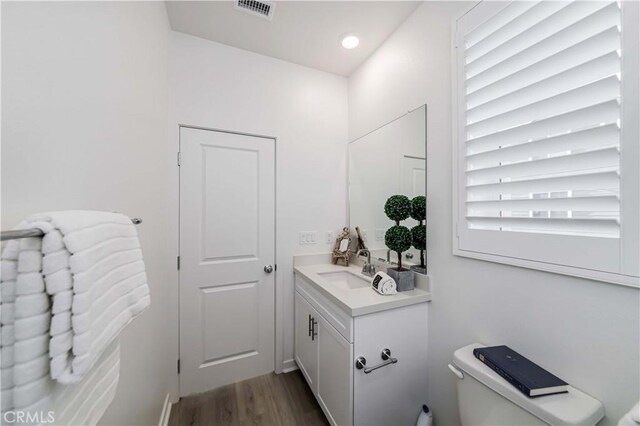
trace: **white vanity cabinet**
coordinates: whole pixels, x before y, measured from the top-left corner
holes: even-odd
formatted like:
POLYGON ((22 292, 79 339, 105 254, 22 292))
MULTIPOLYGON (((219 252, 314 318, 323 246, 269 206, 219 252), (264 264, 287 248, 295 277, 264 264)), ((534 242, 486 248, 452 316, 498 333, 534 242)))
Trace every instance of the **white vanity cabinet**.
POLYGON ((321 315, 318 322, 318 368, 317 391, 316 396, 321 406, 332 424, 342 425, 350 423, 353 416, 352 387, 351 377, 353 369, 351 362, 353 355, 353 345, 337 332, 321 315))
POLYGON ((295 278, 295 360, 329 421, 332 425, 414 425, 426 394, 427 303, 423 302, 353 316, 335 303, 311 281, 297 272, 295 278), (382 358, 382 349, 390 349, 390 358, 398 359, 396 363, 386 360, 387 365, 371 371, 367 369, 386 362, 382 358), (365 368, 356 369, 356 359, 365 358, 365 368))
POLYGON ((329 315, 326 306, 318 304, 320 297, 308 288, 297 288, 295 295, 295 360, 327 417, 332 424, 337 425, 351 424, 353 416, 352 387, 351 377, 353 368, 351 362, 353 350, 353 344, 340 334, 318 310, 323 311, 325 316, 329 315))
POLYGON ((316 310, 296 291, 295 300, 295 359, 298 366, 311 388, 315 391, 317 389, 318 363, 318 341, 316 338, 314 326, 317 327, 316 321, 320 317, 316 310))

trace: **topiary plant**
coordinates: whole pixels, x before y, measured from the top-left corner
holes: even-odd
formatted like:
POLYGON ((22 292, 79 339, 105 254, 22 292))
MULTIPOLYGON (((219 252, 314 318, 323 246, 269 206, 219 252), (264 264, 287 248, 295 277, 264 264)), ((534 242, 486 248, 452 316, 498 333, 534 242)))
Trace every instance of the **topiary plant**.
POLYGON ((411 218, 412 218, 420 223, 424 220, 426 220, 426 196, 415 196, 411 201, 411 218))
POLYGON ((385 245, 392 251, 396 251, 398 258, 398 270, 402 270, 402 252, 410 249, 412 241, 411 231, 403 226, 397 225, 388 229, 385 234, 385 245))
POLYGON ((398 269, 402 269, 402 252, 410 249, 412 242, 412 238, 411 231, 407 228, 399 224, 388 229, 385 235, 385 245, 391 250, 396 252, 398 256, 398 269))
POLYGON ((396 225, 399 225, 399 222, 408 218, 411 214, 411 202, 407 196, 401 195, 392 195, 386 202, 384 208, 385 213, 388 218, 396 222, 396 225))
POLYGON ((425 268, 424 250, 426 250, 426 226, 423 224, 418 224, 411 229, 412 244, 414 248, 420 251, 420 267, 425 268))
POLYGON ((419 225, 412 228, 411 233, 412 233, 413 247, 420 251, 420 267, 424 269, 425 267, 424 251, 426 250, 426 226, 422 224, 424 219, 426 221, 426 196, 416 196, 411 201, 411 217, 419 222, 419 225))

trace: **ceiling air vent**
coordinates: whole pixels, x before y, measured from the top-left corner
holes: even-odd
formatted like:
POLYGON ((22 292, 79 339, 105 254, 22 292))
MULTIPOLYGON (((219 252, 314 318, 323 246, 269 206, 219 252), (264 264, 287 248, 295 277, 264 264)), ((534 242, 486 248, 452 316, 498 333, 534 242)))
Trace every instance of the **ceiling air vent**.
POLYGON ((255 0, 236 0, 235 7, 237 9, 246 12, 255 16, 258 16, 270 20, 272 19, 275 7, 274 1, 267 1, 263 0, 259 1, 255 0))

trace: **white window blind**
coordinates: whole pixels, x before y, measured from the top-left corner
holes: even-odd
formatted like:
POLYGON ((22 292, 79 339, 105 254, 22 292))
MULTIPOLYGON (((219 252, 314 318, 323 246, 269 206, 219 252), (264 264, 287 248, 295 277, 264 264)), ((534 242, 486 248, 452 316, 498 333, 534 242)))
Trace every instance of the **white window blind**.
MULTIPOLYGON (((621 3, 608 1, 557 1, 518 2, 480 5, 458 22, 456 40, 457 55, 458 214, 470 250, 543 261, 570 265, 596 268, 612 272, 620 272, 621 202, 621 161, 623 82, 622 15, 621 3), (593 255, 608 251, 608 255, 593 264, 588 255, 582 260, 566 251, 580 248, 575 242, 601 246, 593 255), (543 245, 548 250, 547 257, 537 255, 543 245), (482 240, 492 240, 490 247, 482 240)), ((637 111, 637 92, 632 103, 637 111)), ((636 51, 627 53, 637 56, 637 36, 636 51)))
POLYGON ((510 6, 521 13, 502 13, 465 36, 466 82, 466 135, 467 217, 471 227, 496 230, 595 235, 619 237, 620 55, 620 9, 618 3, 582 2, 565 3, 543 2, 531 6, 514 3, 510 6), (497 27, 491 33, 485 30, 486 26, 497 27))

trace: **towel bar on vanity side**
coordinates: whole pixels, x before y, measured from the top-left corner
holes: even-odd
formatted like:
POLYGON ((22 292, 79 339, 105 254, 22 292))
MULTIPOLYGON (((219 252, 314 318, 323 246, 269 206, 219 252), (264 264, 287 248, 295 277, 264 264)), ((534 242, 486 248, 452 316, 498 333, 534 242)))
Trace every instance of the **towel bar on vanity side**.
POLYGON ((355 365, 358 370, 364 369, 364 373, 368 374, 378 369, 398 362, 397 358, 391 357, 391 351, 386 348, 381 351, 381 357, 384 362, 369 368, 366 368, 366 359, 361 356, 356 359, 355 365))
MULTIPOLYGON (((0 235, 0 241, 33 237, 40 237, 44 236, 43 230, 38 229, 26 229, 23 230, 2 231, 0 235)), ((131 221, 135 225, 142 223, 142 218, 132 218, 131 221)))

